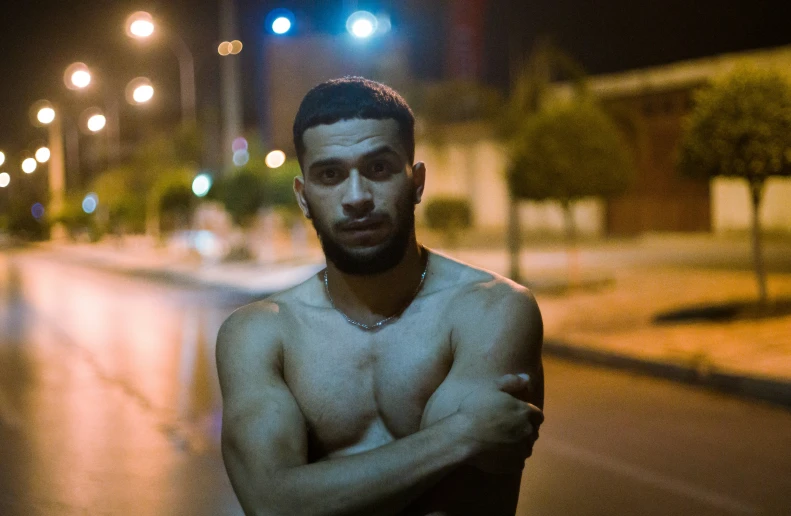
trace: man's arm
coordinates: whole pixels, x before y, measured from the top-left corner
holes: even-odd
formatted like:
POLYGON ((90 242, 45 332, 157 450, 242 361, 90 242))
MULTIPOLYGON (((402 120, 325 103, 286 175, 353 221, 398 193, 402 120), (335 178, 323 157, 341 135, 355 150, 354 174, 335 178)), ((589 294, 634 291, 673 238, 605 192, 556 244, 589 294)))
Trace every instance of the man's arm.
MULTIPOLYGON (((478 285, 459 297, 453 309, 454 328, 452 338, 454 349, 454 361, 449 374, 427 403, 420 427, 425 428, 456 412, 471 393, 481 388, 492 388, 503 375, 528 373, 531 387, 511 394, 542 409, 544 400, 543 371, 541 356, 543 328, 540 312, 534 299, 528 290, 513 284, 492 282, 484 285, 478 285)), ((446 507, 452 515, 455 510, 446 504, 450 499, 457 507, 466 502, 464 510, 477 514, 470 504, 483 508, 490 504, 487 514, 513 514, 517 501, 524 459, 531 454, 533 438, 529 438, 520 444, 491 448, 468 461, 469 465, 456 470, 441 481, 429 496, 428 507, 446 507), (470 493, 470 498, 465 502, 453 493, 470 493)), ((543 414, 536 410, 531 420, 533 437, 537 436, 537 427, 543 419, 543 414)))
MULTIPOLYGON (((222 447, 224 461, 234 489, 246 513, 271 515, 310 514, 396 514, 447 473, 482 449, 474 438, 475 429, 484 427, 462 413, 442 418, 420 432, 373 450, 352 456, 308 464, 306 423, 297 403, 284 381, 282 371, 282 342, 277 329, 278 305, 262 302, 256 305, 238 310, 223 325, 218 336, 217 362, 224 403, 222 447)), ((477 434, 494 433, 515 440, 526 420, 525 410, 517 400, 509 404, 509 396, 504 395, 487 417, 490 421, 501 415, 502 428, 481 430, 477 434)))

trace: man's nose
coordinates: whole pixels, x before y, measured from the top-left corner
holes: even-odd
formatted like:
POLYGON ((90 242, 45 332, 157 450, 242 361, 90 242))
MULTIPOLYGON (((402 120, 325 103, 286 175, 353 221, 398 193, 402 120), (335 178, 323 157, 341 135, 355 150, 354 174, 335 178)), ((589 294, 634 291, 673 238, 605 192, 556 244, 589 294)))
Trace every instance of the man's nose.
POLYGON ((368 183, 357 170, 352 170, 347 180, 347 186, 342 201, 343 208, 346 215, 355 218, 359 218, 363 217, 373 210, 374 206, 373 199, 368 183))

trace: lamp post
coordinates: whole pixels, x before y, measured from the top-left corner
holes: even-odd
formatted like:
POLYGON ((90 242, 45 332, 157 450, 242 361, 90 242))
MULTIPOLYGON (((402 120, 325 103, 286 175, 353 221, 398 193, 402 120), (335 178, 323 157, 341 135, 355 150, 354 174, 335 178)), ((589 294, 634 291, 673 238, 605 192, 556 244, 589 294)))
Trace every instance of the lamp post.
MULTIPOLYGON (((168 31, 169 40, 171 44, 171 48, 176 56, 179 63, 181 98, 182 121, 191 123, 195 121, 196 115, 196 101, 194 69, 194 60, 191 52, 185 42, 173 31, 168 31)), ((148 12, 140 11, 133 14, 127 18, 126 32, 129 37, 141 40, 145 40, 153 35, 156 27, 152 17, 148 12)))
MULTIPOLYGON (((64 149, 62 123, 61 117, 52 104, 44 100, 34 104, 35 122, 39 125, 46 126, 48 130, 49 172, 50 213, 57 214, 62 210, 64 202, 65 180, 64 149)), ((62 224, 56 224, 52 229, 52 239, 60 240, 66 237, 65 229, 62 224)))

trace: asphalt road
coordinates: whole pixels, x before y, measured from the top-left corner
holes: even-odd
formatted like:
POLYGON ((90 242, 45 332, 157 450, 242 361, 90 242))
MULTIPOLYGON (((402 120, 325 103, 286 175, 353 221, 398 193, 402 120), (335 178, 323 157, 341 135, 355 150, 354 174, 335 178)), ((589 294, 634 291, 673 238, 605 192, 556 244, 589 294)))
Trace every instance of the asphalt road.
MULTIPOLYGON (((0 513, 4 515, 241 515, 224 471, 218 448, 220 425, 219 397, 213 362, 214 335, 225 316, 246 300, 227 293, 160 284, 58 262, 57 257, 26 253, 12 259, 0 254, 0 513)), ((689 386, 546 358, 548 416, 534 454, 526 465, 518 515, 655 515, 791 514, 791 412, 697 390, 689 386)))

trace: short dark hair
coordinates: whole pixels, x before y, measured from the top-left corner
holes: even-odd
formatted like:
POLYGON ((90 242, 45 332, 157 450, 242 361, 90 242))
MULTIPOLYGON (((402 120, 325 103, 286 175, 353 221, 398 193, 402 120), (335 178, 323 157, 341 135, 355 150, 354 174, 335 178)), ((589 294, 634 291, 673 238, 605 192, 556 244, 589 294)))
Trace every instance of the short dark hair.
POLYGON ((394 119, 398 125, 401 142, 408 155, 410 165, 414 160, 414 114, 401 95, 388 86, 362 77, 348 76, 323 82, 310 90, 303 98, 294 121, 293 130, 293 139, 298 159, 301 165, 305 150, 303 137, 305 130, 319 125, 335 123, 342 120, 359 119, 394 119))

